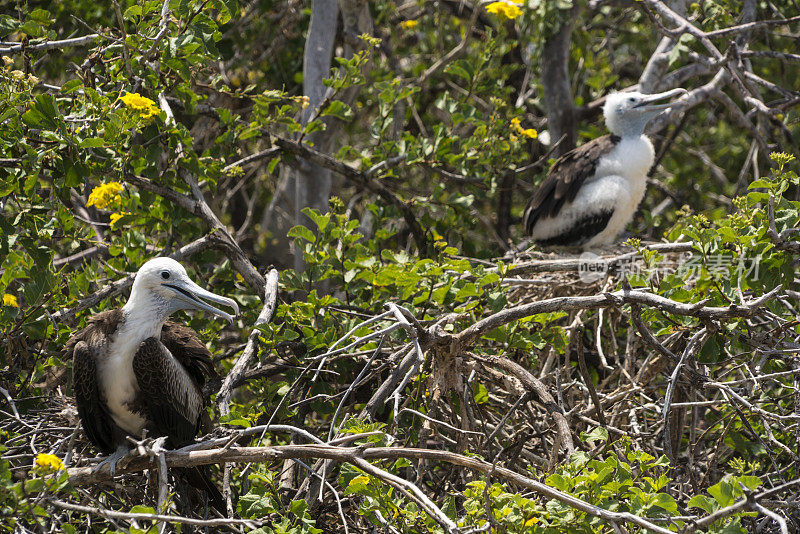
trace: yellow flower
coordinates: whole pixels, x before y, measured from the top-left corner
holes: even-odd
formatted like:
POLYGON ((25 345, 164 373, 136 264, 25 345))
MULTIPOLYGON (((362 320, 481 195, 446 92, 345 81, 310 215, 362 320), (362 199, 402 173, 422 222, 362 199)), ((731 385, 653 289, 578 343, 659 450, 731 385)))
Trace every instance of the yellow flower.
POLYGON ((14 64, 14 60, 11 57, 7 56, 2 56, 2 59, 6 67, 9 67, 13 65, 14 64))
POLYGON ((18 81, 21 81, 25 78, 25 74, 20 70, 15 70, 10 73, 12 77, 18 81))
POLYGON ((118 213, 112 213, 110 216, 110 222, 113 227, 123 216, 130 215, 130 212, 122 212, 118 213))
POLYGON ((301 99, 301 105, 302 109, 305 109, 309 107, 310 103, 310 97, 306 96, 303 96, 301 99))
POLYGON ((535 129, 526 129, 521 127, 521 122, 519 118, 513 117, 510 122, 512 130, 518 135, 511 134, 510 138, 513 141, 517 140, 517 135, 526 137, 533 139, 537 139, 538 133, 535 129))
POLYGON ((405 29, 411 29, 415 28, 418 24, 418 20, 406 20, 402 22, 401 21, 400 26, 405 29))
POLYGON ((772 152, 769 156, 772 160, 779 164, 787 164, 794 160, 795 156, 791 154, 782 152, 772 152))
POLYGON ((159 109, 153 100, 142 96, 137 93, 129 93, 119 98, 129 108, 140 113, 142 118, 147 119, 159 114, 159 109))
POLYGON ((41 468, 46 471, 58 471, 66 468, 63 463, 57 456, 51 454, 38 454, 35 461, 36 466, 41 468))
POLYGON ((154 101, 148 98, 144 97, 137 93, 129 93, 119 98, 128 107, 140 111, 144 111, 151 107, 155 105, 154 101))
POLYGON ((19 308, 19 304, 18 304, 16 296, 9 294, 4 294, 3 297, 3 305, 9 307, 14 307, 19 308))
POLYGON ((486 6, 487 12, 502 16, 508 19, 514 19, 520 16, 522 13, 521 9, 518 7, 517 2, 505 1, 495 1, 486 6))
POLYGON ((121 199, 120 193, 123 189, 123 186, 117 182, 108 182, 110 183, 103 184, 93 189, 87 202, 87 207, 95 205, 98 209, 105 209, 108 205, 120 203, 121 199))

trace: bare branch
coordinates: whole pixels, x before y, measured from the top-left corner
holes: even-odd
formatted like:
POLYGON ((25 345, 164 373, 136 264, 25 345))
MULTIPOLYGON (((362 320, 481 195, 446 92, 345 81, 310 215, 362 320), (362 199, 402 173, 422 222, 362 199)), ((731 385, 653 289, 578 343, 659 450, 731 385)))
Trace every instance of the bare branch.
POLYGON ((25 51, 33 51, 48 50, 56 48, 64 48, 76 46, 82 46, 90 44, 96 40, 103 37, 99 34, 92 34, 86 36, 54 41, 46 41, 41 43, 29 44, 24 43, 5 48, 0 48, 0 54, 14 54, 25 51))
POLYGON ((476 359, 480 359, 491 365, 496 366, 515 377, 525 386, 526 390, 534 393, 546 408, 555 421, 561 444, 568 454, 574 451, 574 446, 572 438, 572 433, 567 420, 561 409, 543 383, 523 367, 510 359, 499 356, 490 356, 483 358, 472 356, 476 359))
POLYGON ((241 525, 251 528, 256 528, 266 523, 258 520, 247 520, 232 518, 208 519, 198 519, 175 515, 169 515, 129 512, 123 512, 96 507, 83 506, 67 502, 51 497, 47 497, 46 501, 61 509, 96 515, 106 518, 111 519, 154 521, 184 524, 202 527, 223 527, 229 525, 241 525))
POLYGON ((669 313, 711 319, 719 319, 750 316, 767 301, 775 297, 782 287, 778 286, 764 295, 743 305, 732 304, 726 307, 708 307, 703 303, 683 303, 641 290, 624 290, 598 295, 582 297, 559 297, 508 308, 479 321, 454 336, 456 341, 464 346, 469 345, 486 332, 513 321, 535 314, 606 307, 615 307, 624 304, 636 304, 650 306, 669 313))
POLYGON ((220 414, 224 415, 229 413, 229 407, 230 397, 235 384, 239 382, 247 370, 253 357, 256 353, 260 332, 256 327, 269 322, 273 315, 277 304, 278 282, 278 273, 277 269, 271 269, 267 277, 265 287, 264 306, 255 323, 253 329, 248 338, 246 348, 224 380, 217 394, 216 403, 220 414))
MULTIPOLYGON (((593 505, 538 481, 510 470, 479 459, 447 451, 417 448, 385 447, 364 448, 360 447, 338 447, 317 444, 313 445, 290 445, 271 447, 236 447, 186 452, 182 450, 165 452, 167 464, 173 467, 186 467, 225 462, 268 462, 290 459, 322 458, 350 463, 362 469, 371 469, 371 474, 378 476, 378 467, 367 468, 366 460, 422 459, 446 462, 478 471, 486 474, 491 473, 521 487, 534 491, 545 497, 557 500, 578 510, 612 523, 631 523, 647 529, 658 534, 673 534, 670 530, 659 526, 648 520, 627 512, 615 512, 593 505)), ((108 479, 110 466, 106 464, 95 469, 86 467, 68 469, 72 485, 94 484, 108 479)), ((149 467, 149 458, 134 457, 125 467, 116 469, 118 474, 137 472, 149 467)), ((392 475, 395 483, 410 492, 414 491, 410 483, 392 475)), ((449 525, 451 520, 438 516, 438 512, 425 508, 440 524, 449 525)), ((420 494, 413 493, 420 499, 420 494)))

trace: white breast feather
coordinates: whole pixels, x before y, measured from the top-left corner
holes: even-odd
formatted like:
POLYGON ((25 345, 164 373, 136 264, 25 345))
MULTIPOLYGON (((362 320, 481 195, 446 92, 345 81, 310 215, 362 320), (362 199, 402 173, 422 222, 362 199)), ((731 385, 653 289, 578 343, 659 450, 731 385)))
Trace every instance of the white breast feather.
POLYGON ((118 426, 127 432, 135 436, 140 436, 146 424, 146 420, 129 409, 128 404, 134 400, 139 391, 137 381, 132 366, 132 362, 137 350, 143 341, 153 333, 136 328, 136 322, 124 320, 113 342, 108 348, 110 356, 101 365, 99 372, 99 382, 112 418, 118 426))

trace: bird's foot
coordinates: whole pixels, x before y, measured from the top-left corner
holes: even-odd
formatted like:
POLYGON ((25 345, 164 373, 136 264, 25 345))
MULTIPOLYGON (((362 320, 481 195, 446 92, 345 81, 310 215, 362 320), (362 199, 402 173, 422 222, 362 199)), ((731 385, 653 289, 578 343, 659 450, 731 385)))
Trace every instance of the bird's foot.
POLYGON ((153 440, 150 449, 155 455, 162 453, 166 450, 164 446, 166 442, 167 438, 163 436, 153 440))
POLYGON ((96 472, 100 471, 105 464, 109 464, 110 477, 115 477, 117 465, 121 462, 120 467, 124 468, 128 463, 128 461, 122 461, 124 457, 128 455, 129 449, 123 445, 120 445, 114 453, 113 453, 96 465, 93 471, 96 472))
POLYGON ((130 437, 127 438, 134 446, 140 456, 156 456, 166 450, 164 446, 168 438, 164 436, 156 438, 148 438, 146 437, 140 440, 136 440, 130 437))

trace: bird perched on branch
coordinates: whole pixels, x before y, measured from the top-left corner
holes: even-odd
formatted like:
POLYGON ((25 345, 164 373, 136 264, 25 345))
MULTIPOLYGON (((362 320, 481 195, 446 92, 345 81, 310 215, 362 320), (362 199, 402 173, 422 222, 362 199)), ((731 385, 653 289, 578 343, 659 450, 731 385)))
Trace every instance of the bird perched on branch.
MULTIPOLYGON (((128 452, 127 437, 141 438, 144 431, 173 447, 180 447, 191 442, 198 432, 205 412, 205 401, 201 391, 207 376, 215 376, 210 353, 193 330, 168 320, 171 314, 182 309, 202 310, 232 320, 232 316, 204 301, 231 307, 236 315, 239 310, 236 302, 205 290, 191 280, 182 265, 173 259, 161 257, 149 260, 137 271, 129 300, 121 309, 102 312, 92 317, 86 327, 72 336, 65 347, 66 356, 73 358, 73 380, 78 412, 86 435, 102 452, 112 455, 102 463, 110 462, 112 477, 118 461, 128 452)), ((181 471, 190 484, 206 492, 213 506, 223 514, 226 506, 218 489, 211 480, 207 468, 194 467, 181 471)))
POLYGON ((606 124, 611 133, 588 142, 559 158, 529 202, 523 216, 524 226, 535 242, 546 246, 555 245, 578 246, 589 248, 610 244, 630 221, 644 195, 647 175, 654 162, 654 149, 644 130, 648 122, 663 110, 677 103, 657 103, 688 92, 684 89, 678 88, 658 94, 644 94, 636 92, 613 93, 607 97, 603 110, 606 124))

